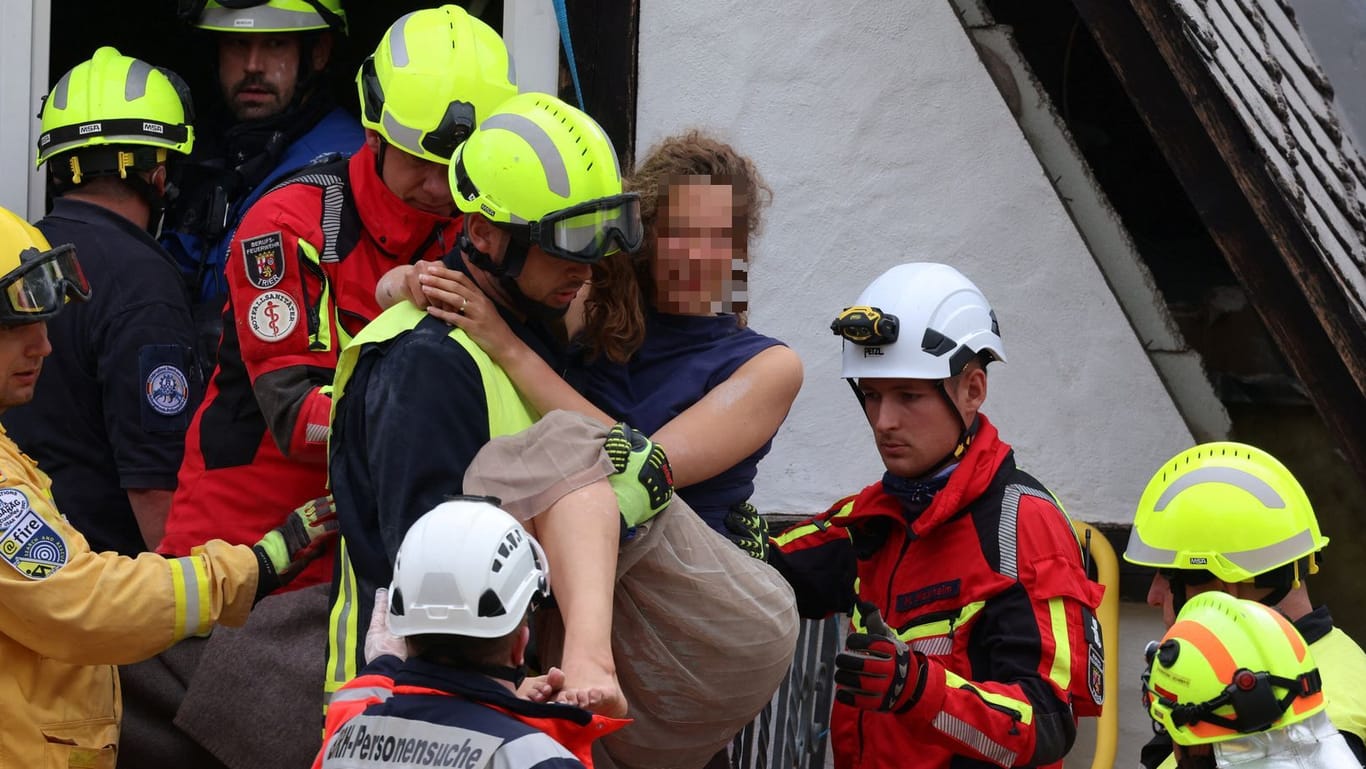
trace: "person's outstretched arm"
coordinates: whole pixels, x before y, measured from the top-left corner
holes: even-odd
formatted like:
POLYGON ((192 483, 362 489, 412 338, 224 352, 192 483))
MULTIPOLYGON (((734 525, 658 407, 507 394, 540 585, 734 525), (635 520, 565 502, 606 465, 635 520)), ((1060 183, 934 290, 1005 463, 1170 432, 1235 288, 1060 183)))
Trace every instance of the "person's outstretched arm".
MULTIPOLYGON (((700 400, 649 436, 668 451, 676 487, 683 488, 706 480, 735 466, 770 440, 784 421, 803 380, 802 364, 795 351, 780 345, 759 352, 700 400)), ((463 330, 506 371, 527 400, 543 414, 556 409, 574 411, 608 426, 616 421, 573 389, 539 356, 513 334, 489 300, 467 276, 437 265, 421 265, 427 271, 418 275, 430 302, 427 312, 463 330)))

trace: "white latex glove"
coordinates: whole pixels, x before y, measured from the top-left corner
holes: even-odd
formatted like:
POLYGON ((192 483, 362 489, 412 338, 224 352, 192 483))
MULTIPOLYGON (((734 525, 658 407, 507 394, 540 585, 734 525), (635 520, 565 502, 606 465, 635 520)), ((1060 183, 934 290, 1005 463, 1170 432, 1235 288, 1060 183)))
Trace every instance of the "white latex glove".
POLYGON ((388 614, 389 604, 387 588, 378 588, 375 594, 374 607, 364 643, 364 657, 367 664, 384 655, 391 655, 406 661, 407 651, 405 639, 390 634, 388 623, 388 614))

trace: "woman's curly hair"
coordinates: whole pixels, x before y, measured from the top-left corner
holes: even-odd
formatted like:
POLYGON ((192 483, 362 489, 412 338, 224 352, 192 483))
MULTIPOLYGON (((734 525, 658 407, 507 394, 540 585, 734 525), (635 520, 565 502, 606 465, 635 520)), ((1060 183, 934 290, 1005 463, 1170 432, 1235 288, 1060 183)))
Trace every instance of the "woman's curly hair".
POLYGON ((639 193, 644 237, 640 251, 633 255, 621 252, 606 257, 593 266, 592 284, 585 305, 585 327, 581 338, 591 359, 602 355, 619 364, 628 360, 643 343, 645 332, 644 308, 654 302, 655 286, 652 270, 660 228, 659 211, 667 209, 667 197, 671 186, 688 177, 704 177, 718 183, 731 183, 736 203, 736 249, 747 257, 749 239, 760 231, 762 210, 771 202, 773 193, 750 160, 727 144, 695 128, 667 138, 655 145, 624 183, 626 190, 639 193))

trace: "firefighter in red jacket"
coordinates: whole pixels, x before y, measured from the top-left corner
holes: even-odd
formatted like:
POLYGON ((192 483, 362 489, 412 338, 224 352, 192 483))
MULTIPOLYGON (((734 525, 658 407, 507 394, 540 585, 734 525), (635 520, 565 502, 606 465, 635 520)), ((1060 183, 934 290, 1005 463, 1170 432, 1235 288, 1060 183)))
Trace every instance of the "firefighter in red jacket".
MULTIPOLYGON (((287 509, 325 492, 330 387, 339 352, 345 343, 380 312, 374 293, 379 277, 394 266, 439 258, 453 250, 460 228, 447 178, 450 155, 478 121, 516 91, 505 44, 492 29, 455 5, 412 12, 395 21, 357 77, 367 143, 350 159, 312 165, 266 194, 249 211, 233 237, 226 271, 229 293, 218 366, 191 426, 161 552, 179 555, 213 537, 236 543, 256 541, 272 524, 268 516, 257 519, 240 511, 287 509)), ((311 567, 293 586, 300 587, 330 580, 331 557, 311 567)))
POLYGON ((1078 716, 1097 714, 1102 699, 1101 638, 1093 614, 1103 591, 1084 572, 1079 544, 1061 507, 1042 484, 1016 467, 1013 451, 979 410, 987 394, 986 365, 1004 358, 996 317, 981 291, 951 266, 918 262, 897 266, 876 279, 831 326, 844 340, 843 374, 854 388, 874 434, 886 471, 881 481, 775 538, 768 558, 793 585, 802 615, 813 617, 851 611, 851 634, 836 661, 832 738, 836 768, 1057 766, 1073 744, 1078 716))

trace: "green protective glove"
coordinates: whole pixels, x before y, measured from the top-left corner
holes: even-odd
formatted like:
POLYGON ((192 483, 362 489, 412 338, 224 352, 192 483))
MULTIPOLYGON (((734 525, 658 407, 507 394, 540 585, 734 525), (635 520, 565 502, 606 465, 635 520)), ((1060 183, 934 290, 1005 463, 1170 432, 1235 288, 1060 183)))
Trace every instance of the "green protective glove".
POLYGON ((769 550, 769 528, 766 520, 749 502, 742 502, 732 507, 724 520, 728 538, 753 558, 767 562, 769 550))
POLYGON ((628 529, 648 521, 668 506, 674 493, 671 468, 664 450, 639 431, 623 423, 619 423, 611 428, 604 442, 604 449, 616 470, 608 479, 616 495, 623 522, 628 529))
POLYGON ((307 565, 325 552, 326 547, 336 535, 339 528, 332 495, 328 495, 310 501, 292 511, 281 525, 270 531, 252 547, 261 566, 256 597, 257 601, 290 581, 307 565))

